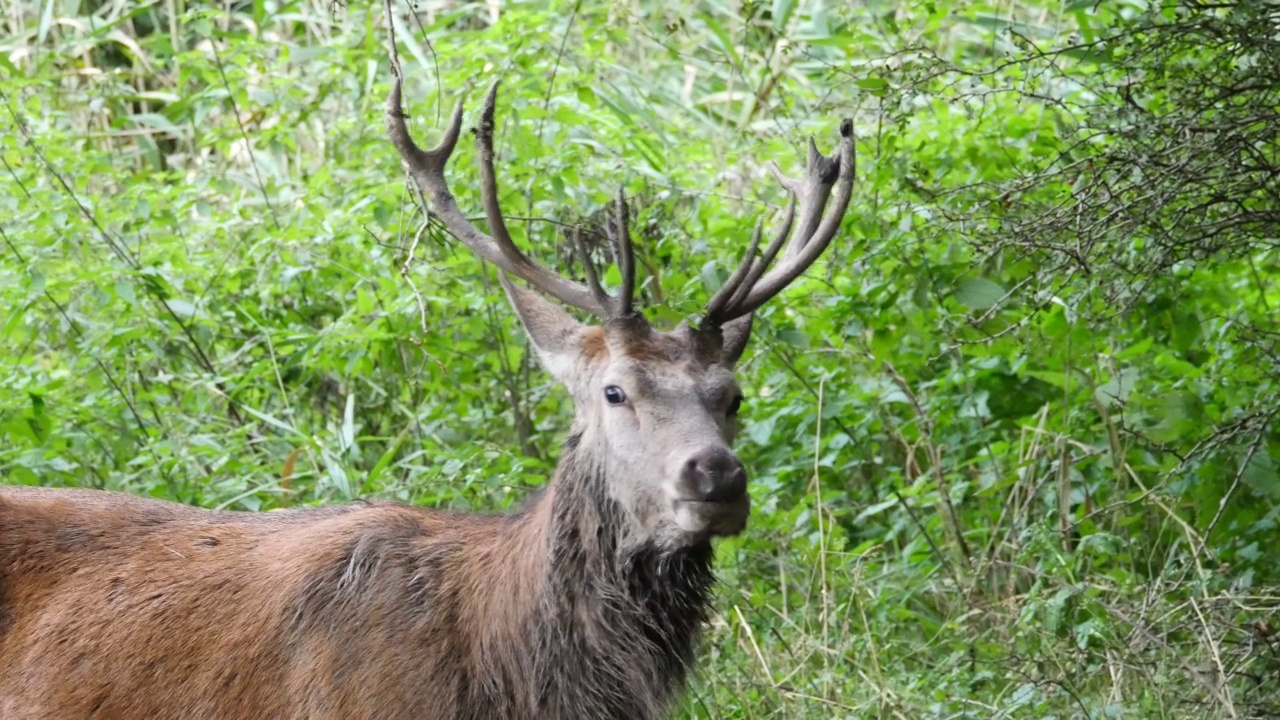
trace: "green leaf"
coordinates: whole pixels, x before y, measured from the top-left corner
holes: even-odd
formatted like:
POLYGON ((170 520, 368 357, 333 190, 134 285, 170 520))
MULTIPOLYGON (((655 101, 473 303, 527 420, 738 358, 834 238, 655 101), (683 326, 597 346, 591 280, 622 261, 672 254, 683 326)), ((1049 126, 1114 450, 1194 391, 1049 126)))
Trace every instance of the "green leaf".
POLYGON ((1065 373, 1054 371, 1027 370, 1024 375, 1043 381, 1063 390, 1068 389, 1068 377, 1065 373))
POLYGON ((242 409, 249 414, 289 434, 305 439, 309 439, 306 435, 283 421, 278 419, 271 415, 254 409, 247 406, 242 406, 242 409))
POLYGON ((1060 53, 1081 63, 1089 63, 1097 65, 1115 64, 1116 60, 1112 51, 1108 48, 1095 45, 1088 47, 1075 47, 1064 50, 1060 53))
POLYGON ((342 424, 341 429, 341 437, 342 447, 345 452, 354 449, 355 445, 355 425, 354 421, 355 393, 349 393, 346 398, 342 424))
POLYGON ((718 264, 715 260, 710 260, 703 264, 701 268, 700 274, 704 287, 708 292, 713 293, 721 287, 726 278, 722 278, 718 264))
POLYGON ((141 113, 128 116, 133 123, 142 126, 160 130, 173 135, 180 135, 183 133, 182 129, 163 115, 155 113, 141 113))
POLYGON ((1151 348, 1154 343, 1154 338, 1150 335, 1146 335, 1127 347, 1115 354, 1115 359, 1123 361, 1128 361, 1138 357, 1144 354, 1151 348))
POLYGON ((39 21, 37 28, 37 45, 44 45, 50 29, 54 23, 56 0, 44 0, 43 6, 39 21))
POLYGON ((887 510, 898 505, 898 500, 896 496, 889 499, 869 506, 859 513, 854 520, 855 523, 860 522, 878 515, 887 510))
POLYGON ((1097 387, 1094 395, 1100 402, 1109 403, 1123 403, 1127 401, 1140 375, 1140 371, 1136 368, 1129 367, 1123 369, 1109 381, 1097 387))
POLYGON ((1277 475, 1275 464, 1267 448, 1261 447, 1250 456, 1247 463, 1242 470, 1242 479, 1259 494, 1274 500, 1280 500, 1280 479, 1277 475))
POLYGON ((788 344, 798 348, 808 348, 810 344, 810 339, 807 334, 794 328, 787 327, 779 330, 777 334, 779 339, 788 344))
POLYGON ((957 301, 969 308, 975 310, 986 310, 996 305, 1006 294, 1006 290, 998 284, 984 278, 968 278, 961 281, 957 286, 954 294, 957 301))
POLYGON ((795 8, 795 0, 774 0, 772 5, 771 12, 772 23, 777 31, 782 32, 786 31, 786 26, 795 8))
POLYGON ((778 419, 776 415, 767 419, 760 421, 750 421, 747 423, 746 434, 754 444, 761 446, 768 445, 773 434, 778 419))
POLYGON ((704 14, 699 17, 715 37, 722 51, 728 56, 734 67, 742 67, 742 61, 733 42, 727 29, 717 20, 709 14, 704 14))
POLYGON ((1158 355, 1155 359, 1157 365, 1171 374, 1177 377, 1192 378, 1197 377, 1201 374, 1199 369, 1194 365, 1178 357, 1171 353, 1166 352, 1158 355))
POLYGON ((196 306, 187 301, 178 299, 168 299, 167 303, 170 309, 178 316, 188 318, 195 316, 198 312, 196 306))

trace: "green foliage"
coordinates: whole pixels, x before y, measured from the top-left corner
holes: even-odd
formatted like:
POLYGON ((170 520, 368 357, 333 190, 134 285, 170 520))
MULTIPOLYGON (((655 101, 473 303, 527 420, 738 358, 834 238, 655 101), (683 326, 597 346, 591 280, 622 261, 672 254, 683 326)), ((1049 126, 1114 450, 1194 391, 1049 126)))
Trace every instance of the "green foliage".
MULTIPOLYGON (((664 326, 690 315, 729 274, 758 216, 775 221, 784 197, 765 167, 798 168, 807 133, 829 149, 840 117, 855 117, 860 165, 852 209, 826 258, 761 314, 740 374, 748 393, 738 447, 753 472, 752 528, 718 547, 723 584, 700 673, 682 711, 687 717, 1264 717, 1280 711, 1277 624, 1280 368, 1276 238, 1280 233, 1278 152, 1276 14, 1270 4, 917 2, 571 3, 462 4, 446 0, 396 9, 413 131, 434 140, 457 96, 474 119, 484 86, 499 75, 498 179, 516 240, 548 263, 573 267, 560 228, 595 225, 619 184, 637 200, 633 218, 647 313, 664 326)), ((219 3, 15 2, 0 34, 0 479, 10 483, 101 486, 212 507, 257 510, 375 496, 434 506, 494 509, 520 500, 553 469, 570 404, 533 361, 489 270, 417 213, 380 118, 389 80, 382 4, 276 0, 219 3)), ((462 208, 477 213, 473 149, 463 141, 450 167, 462 208)))

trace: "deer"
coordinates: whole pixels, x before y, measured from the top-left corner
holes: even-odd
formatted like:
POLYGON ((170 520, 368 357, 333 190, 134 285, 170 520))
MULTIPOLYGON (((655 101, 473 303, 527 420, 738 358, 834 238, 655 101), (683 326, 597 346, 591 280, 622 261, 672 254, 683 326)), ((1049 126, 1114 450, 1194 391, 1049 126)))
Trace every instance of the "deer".
POLYGON ((756 222, 746 253, 706 304, 700 318, 666 331, 655 328, 635 306, 636 267, 626 198, 620 190, 605 224, 621 279, 616 291, 607 290, 581 242, 582 281, 553 270, 518 249, 503 218, 494 164, 496 81, 486 96, 475 133, 480 192, 488 233, 462 212, 447 183, 446 167, 462 132, 464 100, 459 98, 437 147, 423 150, 410 135, 402 108, 403 80, 393 43, 392 83, 384 110, 388 136, 434 218, 476 255, 498 268, 502 287, 541 364, 573 397, 574 415, 556 468, 542 490, 513 511, 480 513, 436 510, 377 500, 264 512, 211 510, 99 489, 0 487, 0 719, 53 718, 313 719, 668 718, 682 694, 711 612, 715 579, 712 540, 742 533, 750 513, 747 469, 731 448, 742 394, 733 372, 749 341, 755 311, 803 274, 831 243, 849 204, 856 169, 851 119, 842 120, 838 148, 828 157, 809 139, 805 174, 794 179, 773 168, 789 199, 779 229, 762 251, 763 220, 756 222), (570 308, 594 317, 596 324, 577 321, 570 308))

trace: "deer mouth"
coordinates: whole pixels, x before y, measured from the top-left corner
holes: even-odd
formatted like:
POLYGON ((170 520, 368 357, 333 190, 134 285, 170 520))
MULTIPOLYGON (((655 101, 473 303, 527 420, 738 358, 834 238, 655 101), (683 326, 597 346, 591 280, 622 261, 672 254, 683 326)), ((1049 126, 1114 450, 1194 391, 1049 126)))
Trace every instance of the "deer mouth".
POLYGON ((746 527, 750 511, 750 497, 746 492, 731 500, 679 499, 675 501, 677 513, 681 518, 681 525, 697 534, 709 536, 730 536, 740 534, 746 527))

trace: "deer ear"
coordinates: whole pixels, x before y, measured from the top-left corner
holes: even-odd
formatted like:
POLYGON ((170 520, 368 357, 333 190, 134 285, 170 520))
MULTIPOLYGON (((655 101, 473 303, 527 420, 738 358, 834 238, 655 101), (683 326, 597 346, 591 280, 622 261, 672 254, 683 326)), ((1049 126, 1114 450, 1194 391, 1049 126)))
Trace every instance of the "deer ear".
POLYGON ((723 339, 722 341, 721 364, 731 369, 740 358, 750 338, 753 322, 753 313, 749 313, 743 317, 724 324, 721 329, 723 339))
POLYGON ((550 373, 563 383, 567 383, 567 379, 581 355, 582 332, 585 327, 561 308, 532 291, 515 285, 504 272, 499 272, 499 279, 511 304, 517 313, 543 364, 550 373))

